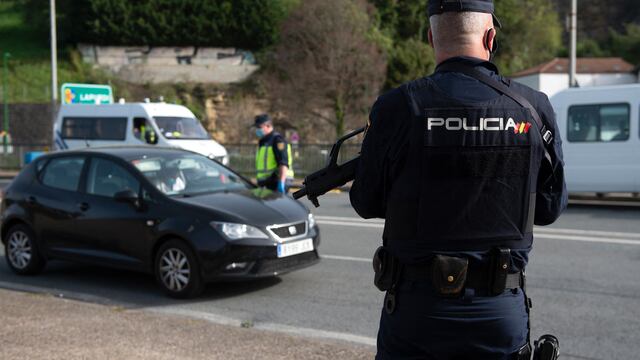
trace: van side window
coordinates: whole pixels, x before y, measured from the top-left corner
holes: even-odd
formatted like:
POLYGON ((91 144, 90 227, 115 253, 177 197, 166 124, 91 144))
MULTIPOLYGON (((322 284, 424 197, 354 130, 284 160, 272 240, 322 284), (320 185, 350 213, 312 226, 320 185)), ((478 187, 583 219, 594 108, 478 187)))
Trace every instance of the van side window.
POLYGON ((85 160, 85 157, 63 157, 49 160, 40 176, 41 181, 44 185, 60 189, 71 191, 77 191, 85 160))
POLYGON ((64 117, 62 127, 62 137, 65 139, 88 140, 117 140, 124 141, 126 136, 127 118, 123 117, 64 117))
POLYGON ((629 139, 630 119, 630 106, 627 104, 602 104, 600 105, 578 105, 569 107, 568 126, 568 135, 567 137, 570 142, 606 142, 625 141, 629 139))

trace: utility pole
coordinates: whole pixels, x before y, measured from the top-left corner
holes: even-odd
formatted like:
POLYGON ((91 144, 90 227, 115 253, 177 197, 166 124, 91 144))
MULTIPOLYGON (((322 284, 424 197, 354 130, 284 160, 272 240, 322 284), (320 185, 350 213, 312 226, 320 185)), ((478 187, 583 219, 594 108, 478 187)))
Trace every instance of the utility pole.
POLYGON ((577 58, 576 60, 577 34, 577 0, 572 0, 572 5, 570 17, 570 60, 569 87, 577 87, 576 75, 577 71, 576 72, 577 64, 576 66, 577 58))
MULTIPOLYGON (((51 99, 53 110, 57 104, 58 97, 57 80, 57 44, 56 23, 56 19, 55 0, 50 0, 50 18, 51 54, 51 83, 52 97, 51 99)), ((54 118, 55 116, 55 110, 54 112, 54 118)))
POLYGON ((3 121, 3 150, 4 150, 3 154, 7 154, 8 136, 9 119, 8 96, 8 60, 10 56, 10 53, 6 52, 3 55, 3 102, 4 106, 3 121))

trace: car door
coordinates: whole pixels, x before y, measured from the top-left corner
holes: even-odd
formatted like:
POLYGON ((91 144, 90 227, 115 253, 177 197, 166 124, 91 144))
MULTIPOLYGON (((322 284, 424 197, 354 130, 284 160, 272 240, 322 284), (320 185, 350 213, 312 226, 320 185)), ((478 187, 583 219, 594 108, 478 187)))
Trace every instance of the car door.
POLYGON ((118 160, 106 157, 92 156, 87 169, 86 182, 83 202, 87 203, 87 207, 77 224, 78 229, 86 234, 85 242, 95 247, 95 251, 91 256, 110 265, 135 268, 142 268, 152 245, 154 220, 150 218, 149 210, 143 206, 138 206, 132 202, 117 201, 115 195, 126 190, 130 190, 139 195, 143 193, 140 180, 118 160))
POLYGON ((33 226, 39 239, 41 239, 45 251, 52 254, 60 254, 73 253, 77 246, 82 235, 76 231, 75 223, 82 215, 82 194, 78 193, 87 158, 80 154, 50 158, 38 175, 37 181, 34 182, 27 200, 33 215, 33 226))

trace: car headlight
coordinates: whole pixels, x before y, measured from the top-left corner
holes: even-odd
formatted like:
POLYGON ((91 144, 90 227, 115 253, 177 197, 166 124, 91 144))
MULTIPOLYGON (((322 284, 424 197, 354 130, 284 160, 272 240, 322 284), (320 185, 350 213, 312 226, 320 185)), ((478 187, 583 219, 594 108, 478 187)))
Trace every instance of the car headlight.
POLYGON ((236 240, 246 238, 263 238, 268 239, 269 237, 263 232, 259 229, 255 227, 246 224, 242 224, 219 222, 211 222, 210 224, 217 230, 223 234, 227 239, 232 240, 236 240))
POLYGON ((309 213, 308 216, 308 225, 309 229, 311 229, 315 227, 316 223, 315 219, 312 213, 309 213))

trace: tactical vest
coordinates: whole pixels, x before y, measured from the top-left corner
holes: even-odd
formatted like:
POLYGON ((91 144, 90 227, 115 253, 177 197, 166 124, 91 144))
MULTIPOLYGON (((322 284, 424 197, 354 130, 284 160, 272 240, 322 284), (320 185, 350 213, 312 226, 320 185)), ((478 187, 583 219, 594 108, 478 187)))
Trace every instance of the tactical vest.
MULTIPOLYGON (((258 148, 255 161, 257 174, 256 177, 257 180, 264 180, 268 178, 277 170, 278 166, 273 149, 273 142, 276 137, 271 135, 271 138, 258 148)), ((287 178, 293 179, 294 175, 292 164, 292 156, 291 145, 287 143, 287 153, 288 163, 287 178)))
POLYGON ((401 246, 414 250, 441 250, 464 251, 487 250, 495 246, 505 246, 511 248, 526 248, 531 245, 535 209, 537 176, 544 153, 542 139, 530 112, 505 95, 499 96, 489 101, 475 104, 463 103, 442 92, 430 78, 424 78, 402 86, 402 90, 412 112, 412 116, 408 142, 403 150, 408 166, 414 167, 405 173, 416 178, 411 182, 416 185, 411 196, 408 190, 392 189, 388 202, 385 238, 402 241, 401 246), (393 210, 410 207, 417 214, 413 221, 395 218, 393 210), (412 230, 402 230, 402 224, 416 225, 412 230))

